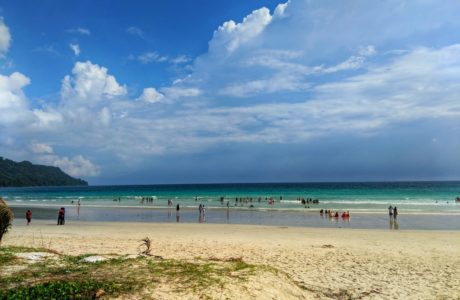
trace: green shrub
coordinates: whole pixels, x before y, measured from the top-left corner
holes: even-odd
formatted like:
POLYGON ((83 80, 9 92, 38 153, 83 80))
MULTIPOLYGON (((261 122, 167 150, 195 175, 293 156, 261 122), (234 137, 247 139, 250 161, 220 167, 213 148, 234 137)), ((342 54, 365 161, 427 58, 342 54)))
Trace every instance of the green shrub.
POLYGON ((6 204, 4 200, 0 197, 0 245, 4 235, 9 229, 11 227, 14 216, 12 211, 6 204))

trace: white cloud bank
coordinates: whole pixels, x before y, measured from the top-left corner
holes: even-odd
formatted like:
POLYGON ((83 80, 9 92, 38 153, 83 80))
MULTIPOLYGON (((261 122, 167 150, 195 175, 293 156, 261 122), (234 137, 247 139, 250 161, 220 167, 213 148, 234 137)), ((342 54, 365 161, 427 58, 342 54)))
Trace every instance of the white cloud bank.
MULTIPOLYGON (((108 157, 124 162, 142 161, 145 157, 201 151, 230 143, 307 143, 317 138, 338 134, 365 135, 383 132, 392 126, 427 120, 456 121, 460 116, 460 84, 460 43, 452 41, 440 46, 420 45, 420 35, 430 37, 449 26, 460 30, 456 12, 460 12, 459 3, 428 1, 400 5, 399 1, 366 2, 359 1, 351 8, 343 2, 291 1, 277 6, 273 13, 264 8, 254 11, 240 22, 227 20, 215 31, 207 52, 194 61, 189 75, 169 86, 144 88, 138 97, 128 94, 128 88, 104 67, 88 61, 76 63, 70 74, 64 77, 58 103, 31 109, 22 89, 31 81, 20 73, 0 77, 0 112, 0 126, 9 126, 15 120, 32 118, 20 135, 41 145, 53 144, 57 147, 83 150, 81 155, 54 158, 50 163, 64 167, 71 174, 97 175, 100 169, 86 157, 104 159, 108 157), (402 51, 390 53, 396 45, 402 51)), ((145 55, 146 62, 161 59, 160 54, 145 55)), ((50 155, 47 147, 35 147, 43 156, 50 155)))

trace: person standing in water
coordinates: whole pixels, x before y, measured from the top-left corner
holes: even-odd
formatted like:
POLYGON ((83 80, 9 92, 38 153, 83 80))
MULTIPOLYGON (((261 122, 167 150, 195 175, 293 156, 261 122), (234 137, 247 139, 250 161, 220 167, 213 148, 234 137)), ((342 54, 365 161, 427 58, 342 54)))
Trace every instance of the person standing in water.
POLYGON ((390 205, 388 208, 390 219, 393 215, 393 207, 390 205))

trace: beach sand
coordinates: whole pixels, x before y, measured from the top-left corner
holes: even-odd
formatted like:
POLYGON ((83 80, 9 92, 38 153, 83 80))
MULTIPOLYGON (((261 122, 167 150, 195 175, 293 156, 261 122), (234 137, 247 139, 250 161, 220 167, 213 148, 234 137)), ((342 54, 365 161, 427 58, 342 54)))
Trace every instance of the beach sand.
MULTIPOLYGON (((108 254, 138 254, 139 240, 147 236, 153 241, 153 254, 170 259, 184 259, 192 261, 198 257, 205 259, 215 258, 224 259, 240 257, 247 263, 271 266, 281 271, 277 275, 265 273, 250 280, 242 285, 229 283, 223 288, 210 290, 208 294, 214 299, 414 299, 460 299, 460 231, 400 231, 286 227, 241 225, 152 223, 69 222, 64 226, 56 226, 54 221, 34 221, 30 227, 16 221, 10 232, 6 235, 2 244, 7 245, 50 248, 65 254, 75 255, 87 253, 108 254)), ((155 295, 156 299, 197 298, 192 294, 178 294, 170 293, 167 286, 162 286, 155 295)))

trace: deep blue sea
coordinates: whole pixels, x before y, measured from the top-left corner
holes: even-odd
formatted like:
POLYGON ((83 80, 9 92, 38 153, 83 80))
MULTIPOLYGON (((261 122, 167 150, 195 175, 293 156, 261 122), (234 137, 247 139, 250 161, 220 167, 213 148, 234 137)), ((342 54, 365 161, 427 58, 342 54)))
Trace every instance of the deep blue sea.
POLYGON ((385 182, 309 183, 202 184, 146 185, 116 186, 52 187, 0 188, 0 195, 20 216, 26 208, 34 208, 34 218, 54 218, 56 207, 66 206, 70 218, 90 221, 95 220, 117 221, 196 222, 204 221, 197 218, 197 208, 200 203, 207 207, 207 222, 253 224, 313 226, 324 227, 383 228, 395 226, 388 222, 387 209, 389 205, 397 206, 401 217, 411 221, 405 224, 405 228, 450 229, 460 230, 460 203, 455 203, 455 198, 460 196, 460 180, 447 182, 385 182), (352 214, 353 218, 345 222, 318 218, 320 209, 327 209, 341 212, 347 210, 352 214), (180 204, 181 214, 176 216, 176 204, 180 204), (420 216, 424 216, 424 224, 420 224, 420 216), (76 208, 79 200, 81 204, 77 214, 76 208), (174 203, 168 208, 168 200, 174 203))

